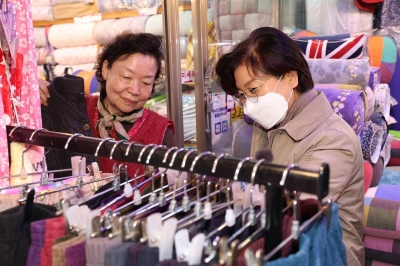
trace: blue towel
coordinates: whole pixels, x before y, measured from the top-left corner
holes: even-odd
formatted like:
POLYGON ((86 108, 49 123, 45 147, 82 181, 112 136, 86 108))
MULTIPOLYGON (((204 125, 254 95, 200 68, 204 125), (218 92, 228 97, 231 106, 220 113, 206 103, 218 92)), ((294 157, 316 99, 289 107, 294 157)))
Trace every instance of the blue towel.
POLYGON ((333 202, 329 230, 327 230, 327 217, 323 216, 310 227, 307 232, 303 232, 300 238, 300 249, 297 253, 293 254, 286 258, 281 258, 267 263, 268 266, 288 266, 292 265, 313 266, 342 266, 347 265, 346 253, 344 244, 342 240, 342 231, 339 220, 338 211, 338 205, 333 202))

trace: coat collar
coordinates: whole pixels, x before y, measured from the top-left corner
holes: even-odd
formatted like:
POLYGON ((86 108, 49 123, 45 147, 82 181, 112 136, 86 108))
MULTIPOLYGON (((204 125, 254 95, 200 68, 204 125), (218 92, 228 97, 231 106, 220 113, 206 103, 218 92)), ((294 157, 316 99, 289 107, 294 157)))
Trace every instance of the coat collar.
POLYGON ((299 141, 306 137, 325 121, 333 112, 329 102, 323 92, 318 92, 318 96, 314 99, 290 121, 283 126, 277 130, 285 130, 290 137, 296 141, 299 141))

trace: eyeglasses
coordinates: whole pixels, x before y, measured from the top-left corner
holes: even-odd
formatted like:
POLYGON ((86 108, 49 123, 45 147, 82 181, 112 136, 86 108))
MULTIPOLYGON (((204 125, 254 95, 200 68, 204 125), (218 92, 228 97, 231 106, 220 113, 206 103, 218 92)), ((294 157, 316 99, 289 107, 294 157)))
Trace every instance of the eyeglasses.
POLYGON ((239 93, 236 94, 232 96, 233 100, 237 103, 242 106, 244 106, 247 100, 253 103, 256 103, 258 100, 257 92, 258 90, 269 78, 262 82, 262 84, 254 88, 250 88, 243 91, 245 92, 239 94, 239 93))

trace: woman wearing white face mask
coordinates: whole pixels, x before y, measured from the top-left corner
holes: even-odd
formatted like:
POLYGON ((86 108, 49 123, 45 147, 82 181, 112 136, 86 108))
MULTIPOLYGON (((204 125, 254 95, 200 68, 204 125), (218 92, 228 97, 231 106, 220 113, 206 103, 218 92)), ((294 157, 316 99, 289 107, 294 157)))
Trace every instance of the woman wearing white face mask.
POLYGON ((314 85, 308 65, 301 51, 294 41, 282 32, 274 28, 264 27, 254 31, 230 52, 222 56, 217 63, 216 70, 218 81, 226 93, 232 95, 237 102, 243 106, 244 113, 254 120, 250 156, 254 157, 256 152, 263 148, 269 149, 273 155, 272 163, 286 165, 294 163, 307 169, 318 169, 322 162, 327 162, 330 166, 330 195, 339 206, 339 213, 346 250, 348 265, 364 265, 363 226, 364 180, 362 151, 357 137, 351 127, 334 112, 324 94, 313 89, 314 85))

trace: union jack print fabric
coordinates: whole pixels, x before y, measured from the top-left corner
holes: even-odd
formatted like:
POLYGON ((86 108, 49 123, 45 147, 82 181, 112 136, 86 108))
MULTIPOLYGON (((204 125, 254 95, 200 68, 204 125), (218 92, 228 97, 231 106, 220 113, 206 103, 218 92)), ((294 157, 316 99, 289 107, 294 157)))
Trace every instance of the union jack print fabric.
POLYGON ((302 51, 305 57, 313 59, 319 58, 338 59, 348 59, 361 58, 363 55, 363 47, 366 42, 366 35, 363 34, 358 36, 337 40, 333 40, 303 39, 294 39, 302 51))

